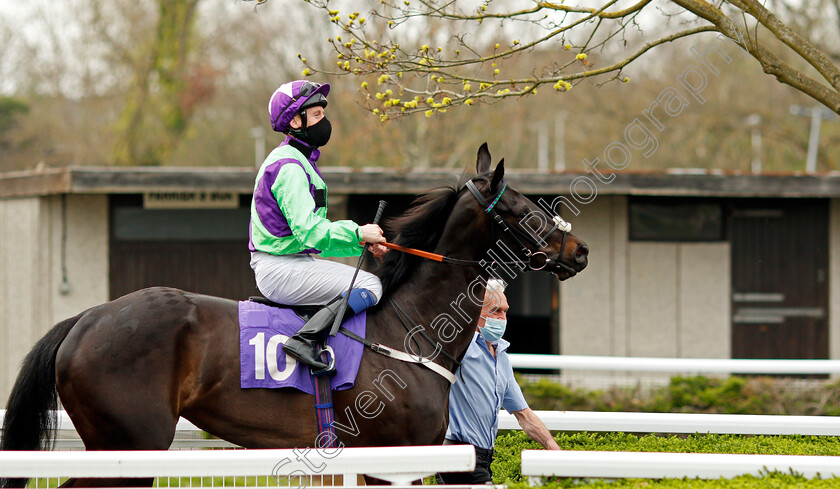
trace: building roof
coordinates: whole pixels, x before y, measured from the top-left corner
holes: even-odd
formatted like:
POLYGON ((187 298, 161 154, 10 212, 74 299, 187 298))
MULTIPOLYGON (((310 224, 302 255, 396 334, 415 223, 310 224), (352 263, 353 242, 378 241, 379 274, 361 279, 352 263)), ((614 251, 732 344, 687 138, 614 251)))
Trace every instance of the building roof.
MULTIPOLYGON (((532 195, 570 194, 573 188, 582 195, 589 194, 594 186, 599 194, 718 197, 840 197, 840 173, 808 174, 749 174, 699 170, 678 170, 663 172, 625 172, 595 176, 583 173, 545 173, 533 171, 507 170, 507 180, 520 192, 532 195)), ((117 168, 105 167, 68 167, 8 173, 0 173, 0 198, 4 199, 68 193, 73 194, 128 194, 167 191, 218 191, 250 193, 253 189, 256 170, 247 168, 198 168, 146 167, 117 168)), ((457 182, 461 172, 433 169, 419 169, 411 171, 376 168, 360 169, 336 168, 321 168, 322 173, 333 194, 417 194, 433 187, 457 182)))

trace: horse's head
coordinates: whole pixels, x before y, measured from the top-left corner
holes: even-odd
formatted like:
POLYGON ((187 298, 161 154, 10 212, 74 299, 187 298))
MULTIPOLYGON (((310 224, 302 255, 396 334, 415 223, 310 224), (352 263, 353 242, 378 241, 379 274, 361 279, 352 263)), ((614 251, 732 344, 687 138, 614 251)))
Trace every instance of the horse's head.
POLYGON ((504 160, 500 161, 494 170, 490 171, 491 155, 485 142, 478 150, 476 166, 477 177, 467 182, 466 186, 468 190, 462 198, 474 199, 474 206, 480 207, 480 214, 486 214, 496 231, 495 236, 500 240, 521 260, 527 262, 530 270, 543 270, 553 273, 560 281, 572 277, 585 268, 588 263, 588 248, 586 244, 571 233, 571 225, 550 210, 542 209, 529 199, 509 186, 504 179, 504 160))
MULTIPOLYGON (((549 209, 543 209, 505 183, 503 160, 490 172, 491 157, 485 142, 479 149, 476 168, 478 174, 463 186, 443 187, 421 194, 404 214, 386 222, 385 226, 393 244, 409 249, 431 251, 436 258, 425 257, 448 264, 479 266, 486 271, 496 265, 551 272, 563 281, 577 274, 588 265, 588 246, 571 233, 571 226, 549 209), (490 260, 480 259, 489 250, 490 260)), ((423 259, 406 253, 387 253, 381 263, 374 263, 374 272, 381 278, 385 294, 392 293, 410 278, 423 259)), ((429 276, 439 281, 443 270, 436 266, 428 269, 429 276)))

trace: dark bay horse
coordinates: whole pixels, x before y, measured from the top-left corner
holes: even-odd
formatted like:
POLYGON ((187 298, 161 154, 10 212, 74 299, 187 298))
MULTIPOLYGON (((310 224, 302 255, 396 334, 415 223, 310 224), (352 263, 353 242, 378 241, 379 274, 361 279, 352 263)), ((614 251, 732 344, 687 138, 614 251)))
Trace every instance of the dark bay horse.
MULTIPOLYGON (((167 449, 172 442, 179 415, 218 437, 248 448, 314 447, 318 435, 313 396, 291 389, 240 389, 238 302, 166 288, 144 289, 90 309, 53 327, 35 346, 24 361, 8 402, 0 450, 36 450, 48 448, 55 421, 51 414, 60 399, 88 450, 118 450, 167 449)), ((375 268, 386 291, 379 305, 368 311, 367 339, 405 352, 407 333, 390 303, 396 303, 410 318, 411 326, 420 325, 453 358, 461 360, 474 334, 488 269, 478 263, 499 240, 516 253, 532 253, 543 258, 540 267, 565 281, 587 266, 587 247, 580 239, 551 223, 560 223, 505 183, 503 160, 490 172, 490 154, 485 144, 479 149, 473 185, 433 190, 420 197, 404 215, 393 220, 388 230, 395 243, 448 256, 457 264, 439 263, 392 251, 375 268), (536 239, 524 240, 522 218, 541 217, 536 239), (495 201, 496 223, 486 211, 485 203, 495 201)), ((432 445, 442 443, 447 424, 449 381, 421 365, 400 362, 365 349, 355 387, 334 394, 338 439, 346 446, 432 445)), ((151 480, 70 480, 66 486, 149 485, 151 480)), ((440 354, 433 360, 454 372, 455 362, 440 354)), ((4 487, 22 487, 26 480, 0 480, 4 487)), ((431 344, 420 347, 431 354, 431 344)))

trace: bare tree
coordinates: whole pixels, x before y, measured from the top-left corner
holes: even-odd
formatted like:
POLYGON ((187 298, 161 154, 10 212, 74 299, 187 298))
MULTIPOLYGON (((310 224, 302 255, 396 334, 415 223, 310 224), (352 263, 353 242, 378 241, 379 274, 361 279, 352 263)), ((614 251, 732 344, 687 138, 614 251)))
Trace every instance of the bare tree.
MULTIPOLYGON (((303 0, 324 11, 339 33, 328 39, 337 54, 337 71, 305 61, 308 71, 349 73, 362 77, 367 107, 382 119, 424 111, 428 116, 451 107, 532 95, 540 88, 565 92, 584 79, 593 78, 602 83, 615 80, 630 81, 621 70, 657 46, 711 31, 737 44, 747 56, 757 60, 764 72, 840 113, 840 71, 836 59, 757 0, 673 0, 665 3, 642 0, 626 5, 619 0, 607 0, 594 7, 537 1, 524 8, 513 8, 506 2, 487 0, 467 6, 456 0, 384 0, 366 15, 357 11, 341 12, 324 0, 303 0), (508 73, 511 60, 551 52, 553 60, 508 73), (658 31, 653 39, 644 34, 643 23, 654 22, 658 28, 644 27, 648 31, 658 31), (449 25, 445 32, 428 28, 436 23, 449 25)), ((838 2, 821 3, 829 14, 838 2)), ((785 16, 797 16, 795 9, 785 8, 785 16)))
MULTIPOLYGON (((157 13, 154 34, 147 37, 145 44, 115 51, 131 61, 134 88, 128 95, 128 102, 125 106, 119 129, 120 136, 114 155, 116 160, 130 164, 158 164, 168 158, 179 142, 188 126, 197 103, 212 95, 212 70, 197 63, 192 55, 197 42, 195 28, 199 0, 156 0, 157 13), (150 138, 144 132, 144 125, 151 117, 159 128, 158 138, 150 138)), ((104 39, 114 39, 107 35, 107 29, 103 29, 104 39)), ((101 6, 95 6, 96 11, 100 12, 101 6)), ((112 42, 111 46, 117 46, 118 42, 112 42)))
MULTIPOLYGON (((309 57, 315 63, 327 63, 332 55, 328 45, 307 42, 309 29, 320 31, 329 28, 329 21, 321 16, 317 10, 303 8, 291 10, 279 3, 255 10, 252 5, 239 2, 207 2, 201 13, 201 43, 196 49, 202 61, 218 70, 214 83, 215 97, 197 106, 193 112, 189 130, 167 163, 179 165, 254 165, 254 142, 251 131, 255 128, 262 128, 268 149, 282 141, 282 135, 271 131, 266 104, 272 93, 281 83, 302 77, 297 53, 303 43, 309 49, 309 57)), ((336 97, 330 96, 331 110, 337 103, 336 97)))

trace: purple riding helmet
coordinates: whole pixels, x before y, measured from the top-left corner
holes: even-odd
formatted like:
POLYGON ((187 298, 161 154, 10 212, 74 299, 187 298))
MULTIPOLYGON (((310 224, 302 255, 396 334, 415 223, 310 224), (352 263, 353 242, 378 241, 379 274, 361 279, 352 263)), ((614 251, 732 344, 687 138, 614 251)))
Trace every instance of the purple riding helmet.
POLYGON ((330 84, 320 84, 304 80, 296 80, 282 85, 271 95, 268 106, 269 117, 274 131, 286 133, 290 130, 290 122, 296 114, 301 114, 305 125, 305 109, 317 105, 327 107, 327 96, 330 90, 330 84))

